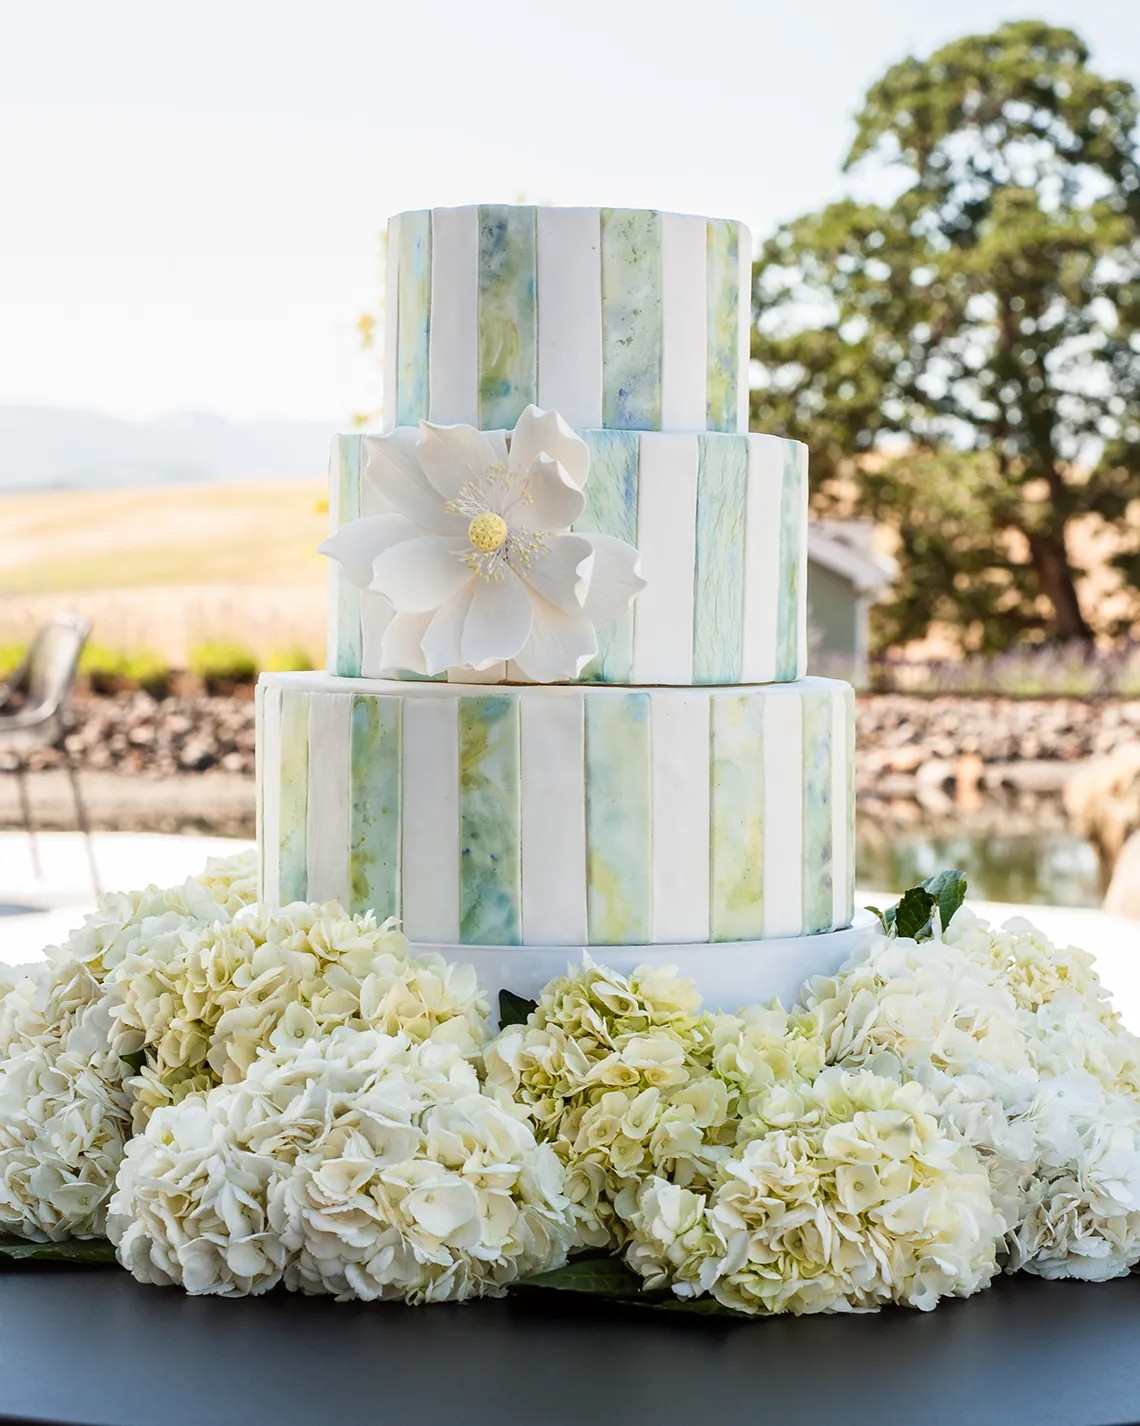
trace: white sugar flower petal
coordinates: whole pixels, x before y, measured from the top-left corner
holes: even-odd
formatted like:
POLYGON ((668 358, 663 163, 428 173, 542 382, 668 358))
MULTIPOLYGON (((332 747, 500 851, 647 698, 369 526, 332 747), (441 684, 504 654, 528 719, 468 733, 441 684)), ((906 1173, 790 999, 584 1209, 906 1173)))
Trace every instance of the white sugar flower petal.
POLYGON ((466 538, 429 535, 405 540, 388 548, 375 560, 370 588, 385 595, 398 613, 421 613, 436 609, 461 590, 473 575, 461 557, 471 548, 466 538))
POLYGON ((561 534, 548 539, 545 547, 533 556, 524 576, 525 582, 542 597, 564 612, 579 618, 583 617, 583 604, 589 589, 594 567, 594 548, 589 538, 572 534, 561 534))
POLYGON ((502 432, 483 433, 467 425, 439 426, 421 422, 418 457, 421 468, 444 502, 456 499, 463 486, 483 475, 490 466, 506 466, 506 442, 502 432))
POLYGON ((533 620, 529 639, 521 652, 516 655, 516 662, 525 676, 537 682, 550 682, 577 677, 598 651, 597 635, 593 625, 586 619, 568 614, 535 593, 532 598, 533 620))
POLYGON ((475 578, 472 600, 463 628, 462 643, 462 665, 478 670, 486 669, 498 661, 513 659, 527 642, 532 627, 532 601, 524 585, 509 569, 504 569, 500 578, 489 580, 475 578))
POLYGON ((345 524, 319 546, 319 552, 338 561, 342 566, 350 583, 364 591, 372 587, 373 565, 378 556, 401 542, 424 537, 429 533, 400 513, 366 517, 345 524))
POLYGON ((589 450, 584 440, 573 431, 557 411, 541 411, 533 405, 526 408, 518 420, 511 439, 509 469, 521 477, 530 472, 536 460, 542 455, 560 463, 569 482, 579 491, 585 486, 589 469, 589 450))
POLYGON ((405 515, 428 531, 443 534, 460 533, 464 527, 463 516, 450 514, 444 509, 445 502, 425 475, 419 456, 420 431, 409 428, 400 428, 386 435, 363 438, 362 444, 363 480, 391 511, 405 515))
POLYGON ((585 507, 585 498, 578 487, 573 484, 561 463, 540 454, 529 468, 524 493, 507 504, 503 513, 509 525, 519 529, 535 531, 556 531, 568 529, 581 515, 585 507))
POLYGON ((423 647, 423 639, 434 617, 433 611, 414 614, 397 614, 392 617, 384 633, 381 645, 382 668, 390 670, 405 670, 420 674, 428 673, 423 647))
POLYGON ((460 591, 440 606, 431 619, 421 641, 427 675, 434 676, 461 665, 463 628, 473 599, 477 578, 471 575, 468 581, 460 591))
POLYGON ((634 599, 647 584, 640 571, 640 555, 634 547, 611 536, 592 534, 587 537, 593 549, 594 557, 590 580, 582 612, 585 617, 593 621, 602 621, 620 617, 629 609, 634 599))

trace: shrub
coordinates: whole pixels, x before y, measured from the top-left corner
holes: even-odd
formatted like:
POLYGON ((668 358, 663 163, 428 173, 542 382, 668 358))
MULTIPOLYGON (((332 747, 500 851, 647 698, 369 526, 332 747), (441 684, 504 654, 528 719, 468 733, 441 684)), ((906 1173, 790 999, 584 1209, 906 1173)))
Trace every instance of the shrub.
POLYGON ((272 652, 264 664, 265 671, 281 673, 312 670, 318 666, 308 651, 300 646, 291 646, 272 652))
POLYGON ((225 693, 237 685, 255 683, 258 672, 258 660, 251 649, 241 644, 216 641, 201 644, 190 650, 189 663, 190 671, 201 679, 208 693, 225 693))

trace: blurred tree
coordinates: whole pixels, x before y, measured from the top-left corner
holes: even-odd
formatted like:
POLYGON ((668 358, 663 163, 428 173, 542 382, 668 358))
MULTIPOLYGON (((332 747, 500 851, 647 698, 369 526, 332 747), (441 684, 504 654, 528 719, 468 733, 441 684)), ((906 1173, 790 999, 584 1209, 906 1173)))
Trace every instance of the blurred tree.
POLYGON ((755 271, 753 354, 762 378, 752 397, 754 423, 807 439, 813 457, 813 504, 819 512, 867 513, 897 529, 901 571, 894 604, 881 610, 878 640, 891 644, 922 636, 935 619, 959 626, 964 647, 998 649, 1017 637, 1089 640, 1093 633, 1070 543, 1073 522, 1091 514, 1124 530, 1117 564, 1140 584, 1140 529, 1129 545, 1125 525, 1140 499, 1140 167, 1137 95, 1129 84, 1097 75, 1077 34, 1036 22, 1019 22, 950 43, 925 61, 909 58, 893 66, 867 94, 845 168, 872 169, 881 189, 897 179, 897 198, 881 206, 842 201, 784 226, 765 244, 755 271))

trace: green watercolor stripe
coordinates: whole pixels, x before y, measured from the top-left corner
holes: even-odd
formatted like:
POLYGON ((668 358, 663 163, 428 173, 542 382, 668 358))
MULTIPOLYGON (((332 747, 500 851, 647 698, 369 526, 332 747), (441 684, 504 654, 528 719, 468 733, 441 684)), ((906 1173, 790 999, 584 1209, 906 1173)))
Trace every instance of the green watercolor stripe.
POLYGON ((707 426, 710 431, 734 431, 737 425, 739 312, 741 299, 739 271, 739 228, 735 222, 709 221, 707 229, 707 291, 708 337, 707 426))
POLYGON ((309 752, 309 697, 307 693, 285 690, 281 700, 281 741, 279 783, 279 898, 282 905, 307 898, 307 831, 309 752))
POLYGON ((601 217, 601 247, 603 346, 603 423, 607 428, 651 430, 661 428, 662 304, 660 218, 655 211, 603 209, 601 217))
POLYGON ((465 944, 514 945, 520 942, 521 859, 519 710, 517 698, 498 695, 476 695, 459 697, 460 847, 461 941, 465 944))
POLYGON ((739 681, 742 657, 745 529, 748 463, 747 438, 741 435, 720 434, 699 436, 693 647, 693 684, 733 683, 739 681))
POLYGON ((854 907, 856 868, 855 860, 856 838, 856 808, 855 763, 856 754, 855 693, 850 685, 844 687, 843 696, 846 707, 845 768, 846 826, 847 850, 846 863, 847 871, 845 908, 848 916, 853 914, 854 907))
POLYGON ((586 777, 587 801, 588 932, 590 944, 607 945, 647 944, 652 938, 650 697, 647 693, 605 694, 586 695, 586 777))
MULTIPOLYGON (((636 433, 626 431, 593 430, 580 433, 590 449, 590 473, 586 488, 586 508, 573 528, 586 533, 607 534, 636 546, 637 536, 640 440, 636 433)), ((618 619, 604 622, 597 626, 599 652, 582 673, 581 680, 586 682, 625 683, 632 679, 635 607, 618 619)))
POLYGON ((801 556, 804 504, 807 498, 806 479, 806 448, 793 441, 787 441, 786 445, 781 494, 779 555, 780 563, 777 622, 777 662, 775 682, 794 681, 798 676, 800 630, 798 609, 800 596, 801 556))
MULTIPOLYGON (((341 566, 336 564, 337 606, 335 664, 337 674, 350 677, 360 677, 362 654, 361 591, 351 584, 341 566)), ((361 517, 361 470, 362 444, 359 434, 336 437, 335 470, 338 519, 341 526, 361 517)))
POLYGON ((711 782, 710 793, 711 843, 710 929, 713 942, 758 939, 763 933, 764 771, 763 700, 751 695, 725 695, 712 698, 711 717, 711 782))
POLYGON ((429 415, 429 362, 431 283, 431 222, 429 209, 401 214, 399 228, 399 280, 397 321, 398 327, 397 425, 414 425, 429 415))
POLYGON ((482 430, 513 427, 527 405, 537 401, 536 217, 532 207, 492 206, 479 208, 478 224, 479 419, 482 430))
POLYGON ((833 909, 832 762, 832 700, 828 693, 809 692, 802 695, 804 766, 805 770, 803 816, 803 896, 804 930, 807 934, 832 929, 833 909))
POLYGON ((401 698, 353 695, 350 718, 350 897, 352 913, 371 909, 381 918, 400 915, 401 782, 401 698))

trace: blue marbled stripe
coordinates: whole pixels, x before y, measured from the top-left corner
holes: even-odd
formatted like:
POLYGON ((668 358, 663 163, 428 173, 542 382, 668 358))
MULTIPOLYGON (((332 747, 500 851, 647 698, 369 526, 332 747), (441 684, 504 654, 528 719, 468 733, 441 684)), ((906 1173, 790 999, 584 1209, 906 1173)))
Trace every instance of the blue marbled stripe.
POLYGON ((712 941, 757 940, 763 932, 764 838, 764 700, 751 694, 733 695, 717 695, 711 699, 710 872, 710 929, 712 941))
POLYGON ((401 780, 401 698, 353 694, 350 718, 350 901, 352 911, 373 910, 381 917, 400 914, 401 780))
POLYGON ((653 430, 661 427, 662 297, 660 218, 655 211, 603 209, 601 217, 601 247, 603 342, 603 423, 608 428, 653 430))
POLYGON ((740 312, 739 227, 736 222, 710 220, 707 229, 708 382, 707 387, 707 428, 712 431, 736 431, 739 373, 738 351, 740 312))
POLYGON ((431 290, 431 221, 428 209, 401 214, 399 227, 398 311, 395 317, 398 325, 397 425, 414 425, 429 414, 429 357, 431 290))
POLYGON ((479 424, 483 430, 513 427, 527 405, 537 401, 536 218, 532 207, 491 206, 479 208, 478 295, 479 347, 479 424))
MULTIPOLYGON (((335 564, 336 592, 336 647, 334 651, 336 673, 344 676, 359 677, 362 671, 362 593, 350 582, 340 562, 335 564)), ((336 437, 334 455, 337 518, 341 526, 361 517, 361 437, 357 435, 341 435, 336 437)))
POLYGON ((285 689, 281 699, 281 733, 279 787, 279 899, 281 905, 306 899, 308 882, 307 858, 308 775, 309 771, 309 694, 285 689))
POLYGON ((465 696, 459 698, 460 846, 461 857, 460 880, 461 940, 465 944, 510 945, 520 943, 521 859, 519 706, 516 697, 490 694, 465 696))
POLYGON ((803 895, 804 929, 808 934, 831 929, 833 916, 832 756, 832 702, 830 694, 810 691, 802 694, 804 778, 803 831, 803 895))
POLYGON ((799 613, 804 514, 807 497, 806 448, 798 442, 787 441, 781 493, 780 534, 780 571, 777 620, 777 682, 791 681, 799 678, 800 628, 799 613))
MULTIPOLYGON (((640 442, 636 433, 624 431, 593 430, 580 432, 590 450, 590 472, 586 487, 586 508, 573 528, 583 532, 609 535, 637 546, 638 479, 640 442)), ((601 623, 597 627, 599 652, 582 673, 581 681, 591 682, 624 683, 632 678, 635 607, 618 619, 601 623)))
POLYGON ((845 795, 847 860, 846 865, 845 909, 848 924, 854 913, 856 866, 855 858, 856 842, 856 798, 855 775, 856 739, 855 710, 855 691, 848 685, 843 688, 845 707, 845 795))
POLYGON ((603 695, 596 693, 586 697, 587 891, 589 943, 600 945, 646 944, 652 939, 650 696, 645 693, 603 695))
POLYGON ((699 462, 696 516, 696 561, 694 583, 693 684, 732 683, 738 681, 741 671, 744 585, 744 554, 748 464, 747 438, 741 435, 702 435, 698 441, 699 462))

